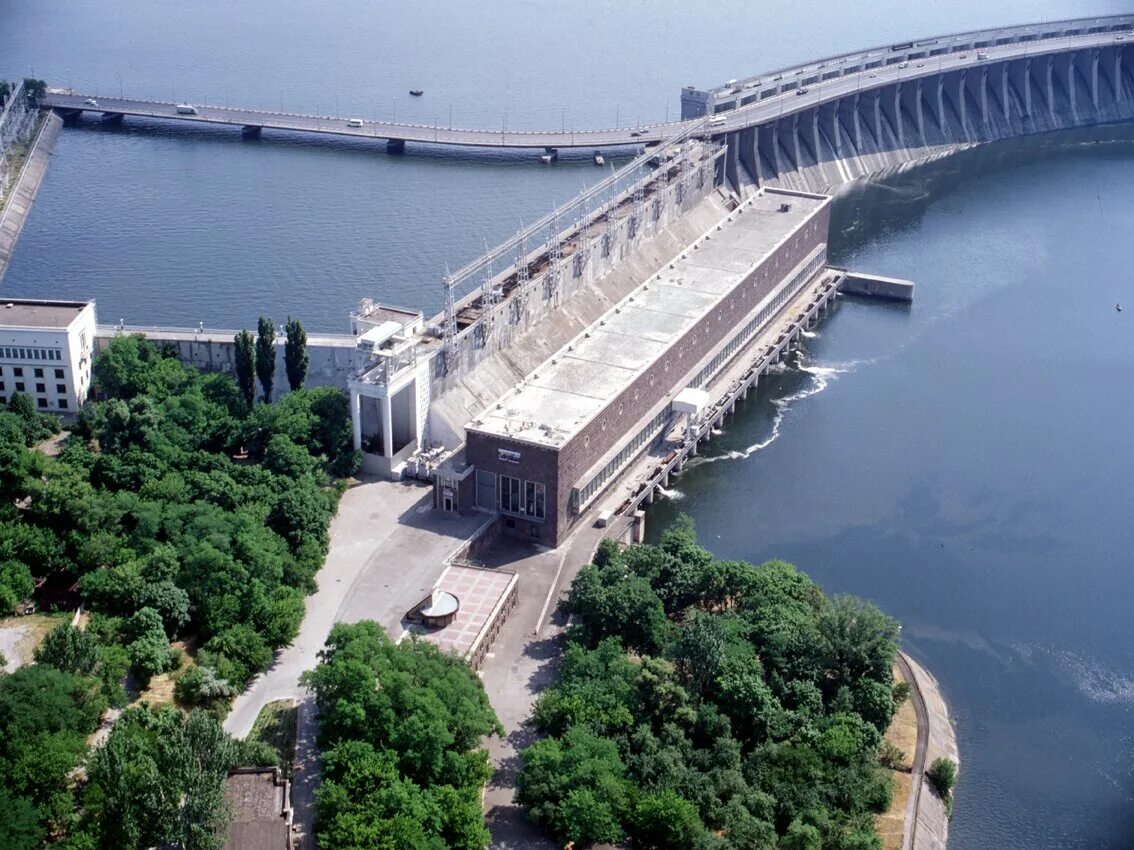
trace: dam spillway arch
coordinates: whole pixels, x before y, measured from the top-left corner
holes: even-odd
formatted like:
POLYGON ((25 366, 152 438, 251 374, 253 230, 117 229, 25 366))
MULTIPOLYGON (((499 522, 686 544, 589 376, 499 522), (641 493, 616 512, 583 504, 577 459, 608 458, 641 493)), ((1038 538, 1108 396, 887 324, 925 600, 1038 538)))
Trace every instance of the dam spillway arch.
POLYGON ((682 92, 683 118, 708 117, 729 150, 723 164, 726 179, 736 188, 762 186, 831 193, 862 179, 884 176, 993 142, 1134 121, 1134 14, 1030 25, 934 37, 834 57, 705 90, 687 87, 682 92))

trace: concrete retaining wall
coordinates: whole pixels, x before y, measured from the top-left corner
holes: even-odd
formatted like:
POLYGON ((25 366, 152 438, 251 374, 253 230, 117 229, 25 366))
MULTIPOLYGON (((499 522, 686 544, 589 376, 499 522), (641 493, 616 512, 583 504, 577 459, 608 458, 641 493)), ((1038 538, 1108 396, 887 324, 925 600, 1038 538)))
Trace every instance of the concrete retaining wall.
POLYGON ((945 850, 948 838, 949 817, 945 801, 938 796, 925 778, 924 772, 939 756, 950 759, 960 767, 959 753, 954 725, 937 680, 913 659, 903 652, 902 657, 912 676, 914 706, 925 709, 918 712, 919 732, 919 745, 923 737, 921 726, 924 722, 926 747, 923 758, 915 760, 914 786, 910 802, 912 811, 908 812, 906 834, 909 842, 904 845, 909 850, 945 850))
POLYGON ((47 169, 58 135, 63 125, 62 119, 53 112, 48 112, 45 117, 16 183, 0 213, 0 279, 4 275, 47 169))

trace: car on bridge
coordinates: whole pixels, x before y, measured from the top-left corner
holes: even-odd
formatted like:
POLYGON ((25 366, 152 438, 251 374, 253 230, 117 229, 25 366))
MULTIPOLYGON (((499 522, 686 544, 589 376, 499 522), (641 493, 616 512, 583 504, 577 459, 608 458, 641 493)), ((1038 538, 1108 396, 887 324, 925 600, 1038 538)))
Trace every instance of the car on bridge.
POLYGON ((84 104, 89 106, 98 107, 98 101, 93 98, 89 98, 85 99, 84 104))

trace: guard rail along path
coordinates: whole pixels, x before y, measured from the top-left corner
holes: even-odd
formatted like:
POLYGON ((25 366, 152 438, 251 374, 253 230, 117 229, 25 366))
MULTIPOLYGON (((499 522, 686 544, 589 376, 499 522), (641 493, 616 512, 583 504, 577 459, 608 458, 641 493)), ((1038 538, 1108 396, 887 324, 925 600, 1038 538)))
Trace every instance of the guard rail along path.
POLYGON ((829 191, 858 178, 896 170, 994 140, 1134 120, 1134 83, 1131 50, 1134 15, 1118 15, 984 30, 926 38, 837 56, 704 90, 689 86, 682 90, 682 121, 623 128, 565 131, 472 129, 271 112, 194 104, 193 112, 178 112, 177 104, 52 91, 42 103, 69 116, 93 110, 115 120, 130 116, 238 126, 256 137, 265 129, 384 139, 398 151, 408 142, 471 147, 567 149, 655 144, 687 131, 690 120, 709 118, 704 132, 728 140, 727 178, 734 186, 769 185, 808 191, 829 191))

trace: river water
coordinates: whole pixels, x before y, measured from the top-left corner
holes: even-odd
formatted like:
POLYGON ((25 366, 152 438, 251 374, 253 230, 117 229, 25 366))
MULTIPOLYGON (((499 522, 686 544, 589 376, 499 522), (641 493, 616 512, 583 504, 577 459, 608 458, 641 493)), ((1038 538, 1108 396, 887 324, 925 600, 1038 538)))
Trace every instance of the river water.
MULTIPOLYGON (((800 359, 751 397, 648 518, 654 530, 681 510, 693 516, 705 543, 722 557, 792 559, 830 591, 867 595, 904 623, 904 644, 938 677, 957 717, 963 766, 951 836, 952 848, 1134 847, 1134 650, 1131 645, 1134 450, 1134 292, 1130 272, 1134 227, 1134 145, 1109 143, 944 165, 837 202, 832 260, 853 268, 917 280, 912 308, 845 299, 809 340, 800 359)), ((357 0, 171 1, 8 0, 0 5, 0 76, 33 75, 89 91, 367 117, 382 116, 484 127, 628 125, 677 115, 677 91, 843 50, 914 36, 1045 18, 1124 11, 1118 2, 929 2, 804 0, 776 10, 740 0, 695 5, 675 0, 382 4, 357 0)), ((90 122, 65 131, 2 287, 8 294, 97 299, 103 321, 235 327, 253 323, 259 313, 302 317, 310 330, 345 331, 347 312, 361 296, 432 311, 441 305, 441 275, 578 190, 600 172, 585 161, 542 167, 526 156, 474 156, 426 150, 390 158, 379 145, 273 138, 243 143, 237 131, 186 131, 135 122, 110 130, 90 122)))

